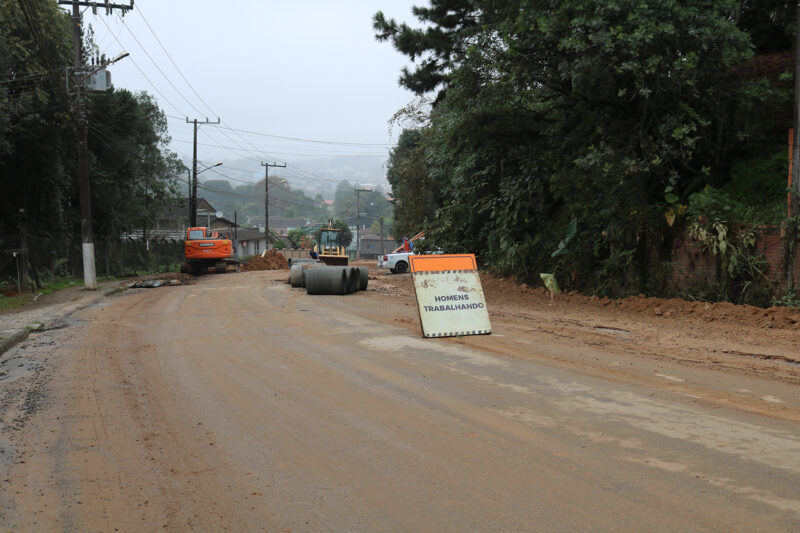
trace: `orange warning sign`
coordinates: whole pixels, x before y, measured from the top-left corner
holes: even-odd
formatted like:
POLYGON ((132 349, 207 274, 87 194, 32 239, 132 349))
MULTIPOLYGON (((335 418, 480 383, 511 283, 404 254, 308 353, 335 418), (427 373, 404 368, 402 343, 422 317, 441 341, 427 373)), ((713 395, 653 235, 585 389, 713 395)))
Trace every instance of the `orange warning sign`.
POLYGON ((414 255, 409 257, 411 272, 436 272, 447 271, 470 270, 476 270, 477 268, 474 254, 447 254, 443 255, 414 255))

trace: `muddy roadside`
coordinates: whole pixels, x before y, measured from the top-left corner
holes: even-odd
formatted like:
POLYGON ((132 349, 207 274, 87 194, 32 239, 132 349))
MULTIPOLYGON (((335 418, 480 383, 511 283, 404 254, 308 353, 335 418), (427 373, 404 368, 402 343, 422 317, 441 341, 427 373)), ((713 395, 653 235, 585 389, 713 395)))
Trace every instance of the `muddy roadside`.
MULTIPOLYGON (((616 300, 585 296, 576 293, 556 295, 551 304, 549 291, 519 284, 513 280, 482 273, 481 277, 493 328, 493 335, 452 338, 444 340, 507 357, 530 360, 571 369, 615 381, 641 384, 663 392, 680 395, 691 401, 735 408, 772 417, 800 421, 800 311, 781 307, 766 309, 722 303, 712 303, 638 296, 616 300)), ((410 274, 395 275, 374 268, 371 272, 370 290, 400 304, 394 316, 382 315, 378 320, 402 326, 418 334, 420 329, 410 274)))

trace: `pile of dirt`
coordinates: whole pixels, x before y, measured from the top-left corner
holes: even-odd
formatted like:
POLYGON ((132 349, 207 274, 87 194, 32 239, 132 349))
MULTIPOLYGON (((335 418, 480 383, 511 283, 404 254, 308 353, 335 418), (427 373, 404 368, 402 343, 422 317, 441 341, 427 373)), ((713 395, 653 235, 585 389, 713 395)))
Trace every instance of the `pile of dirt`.
MULTIPOLYGON (((759 328, 795 330, 800 329, 800 310, 784 307, 761 308, 748 305, 737 305, 726 302, 715 303, 671 298, 647 297, 643 295, 614 299, 583 295, 574 291, 555 295, 552 307, 566 311, 584 313, 594 310, 615 315, 654 320, 670 319, 679 321, 711 323, 715 322, 759 328)), ((490 308, 502 307, 514 307, 520 310, 550 307, 550 294, 547 289, 520 283, 511 278, 498 277, 481 271, 482 286, 490 308)), ((410 275, 393 275, 383 274, 378 277, 383 283, 374 284, 377 290, 389 294, 401 293, 413 297, 413 288, 410 275)))
MULTIPOLYGON (((741 323, 750 326, 767 328, 796 329, 800 326, 800 310, 784 307, 772 307, 767 309, 746 305, 737 305, 727 302, 716 303, 670 298, 647 297, 642 295, 613 299, 584 295, 574 292, 554 295, 554 304, 563 307, 579 307, 583 309, 598 308, 606 308, 625 315, 635 315, 643 317, 680 319, 693 321, 741 323)), ((534 287, 516 282, 512 279, 496 277, 482 271, 481 276, 483 287, 488 301, 516 305, 523 308, 532 304, 550 304, 550 292, 543 287, 534 287)))
POLYGON ((288 269, 288 263, 285 257, 279 252, 273 249, 271 249, 263 255, 257 255, 252 257, 241 266, 243 271, 276 270, 288 269))

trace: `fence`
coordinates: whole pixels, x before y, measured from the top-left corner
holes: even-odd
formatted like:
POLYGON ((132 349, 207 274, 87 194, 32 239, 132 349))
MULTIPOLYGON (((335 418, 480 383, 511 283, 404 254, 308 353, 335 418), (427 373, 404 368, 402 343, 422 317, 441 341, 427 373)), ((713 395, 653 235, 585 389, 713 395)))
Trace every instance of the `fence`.
MULTIPOLYGON (((18 281, 24 290, 39 288, 60 278, 82 278, 82 247, 79 236, 70 234, 40 235, 17 235, 11 238, 0 238, 0 286, 8 285, 16 286, 18 281)), ((133 276, 142 271, 177 271, 184 256, 183 240, 162 239, 138 240, 100 237, 95 239, 95 262, 97 275, 118 277, 133 276)))

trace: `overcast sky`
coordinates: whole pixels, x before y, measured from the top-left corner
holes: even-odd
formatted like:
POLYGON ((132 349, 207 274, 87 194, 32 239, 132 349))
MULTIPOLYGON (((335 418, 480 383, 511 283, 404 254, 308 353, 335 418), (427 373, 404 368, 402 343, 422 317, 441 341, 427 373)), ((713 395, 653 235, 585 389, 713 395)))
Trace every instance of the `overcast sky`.
POLYGON ((260 160, 307 161, 335 153, 382 163, 399 130, 390 135, 388 121, 394 112, 411 101, 414 95, 398 86, 397 80, 406 59, 389 44, 375 41, 371 17, 380 9, 389 17, 415 23, 410 6, 426 2, 419 0, 347 0, 340 2, 313 0, 298 2, 251 0, 224 2, 205 0, 136 0, 134 9, 126 15, 84 12, 84 24, 92 24, 100 51, 113 58, 125 49, 131 55, 110 67, 114 86, 134 91, 143 90, 153 95, 168 116, 173 150, 190 160, 192 130, 185 117, 215 120, 219 115, 223 126, 243 131, 236 132, 211 126, 200 127, 198 159, 208 162, 224 159, 249 158, 254 165, 260 160), (310 140, 360 144, 334 144, 290 140, 248 133, 244 131, 310 140))

